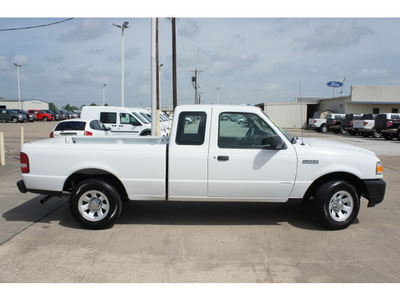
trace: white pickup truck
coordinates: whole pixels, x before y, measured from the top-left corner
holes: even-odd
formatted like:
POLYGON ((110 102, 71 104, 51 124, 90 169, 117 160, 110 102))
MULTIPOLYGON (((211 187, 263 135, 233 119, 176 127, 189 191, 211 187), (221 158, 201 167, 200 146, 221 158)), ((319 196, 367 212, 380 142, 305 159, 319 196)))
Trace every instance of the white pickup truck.
POLYGON ((382 166, 375 154, 362 148, 326 140, 293 138, 278 126, 260 108, 245 106, 187 105, 176 108, 170 137, 131 137, 123 136, 101 137, 73 137, 49 139, 24 144, 20 154, 22 178, 17 184, 21 193, 31 192, 51 196, 68 196, 71 212, 77 221, 87 227, 96 229, 112 226, 122 211, 122 200, 181 201, 243 201, 284 203, 293 200, 311 202, 310 209, 314 210, 317 220, 325 227, 331 229, 344 229, 358 216, 361 195, 369 200, 368 208, 383 201, 386 185, 382 178, 382 166), (247 121, 240 124, 232 120, 240 117, 247 121))

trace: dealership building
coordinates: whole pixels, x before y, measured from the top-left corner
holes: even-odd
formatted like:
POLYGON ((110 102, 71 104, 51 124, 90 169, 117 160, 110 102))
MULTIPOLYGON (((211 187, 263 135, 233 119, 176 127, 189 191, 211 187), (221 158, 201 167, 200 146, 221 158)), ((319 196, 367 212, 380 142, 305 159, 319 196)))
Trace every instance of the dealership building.
POLYGON ((263 103, 255 105, 262 108, 272 119, 285 128, 307 128, 308 119, 313 117, 315 112, 322 112, 326 111, 345 114, 352 113, 372 114, 387 113, 400 113, 400 86, 370 86, 352 85, 349 97, 345 96, 330 98, 297 98, 296 102, 284 103, 263 103))
POLYGON ((27 111, 27 110, 31 109, 48 110, 49 108, 49 103, 38 99, 21 99, 20 101, 17 99, 8 99, 0 97, 0 109, 22 109, 27 111))

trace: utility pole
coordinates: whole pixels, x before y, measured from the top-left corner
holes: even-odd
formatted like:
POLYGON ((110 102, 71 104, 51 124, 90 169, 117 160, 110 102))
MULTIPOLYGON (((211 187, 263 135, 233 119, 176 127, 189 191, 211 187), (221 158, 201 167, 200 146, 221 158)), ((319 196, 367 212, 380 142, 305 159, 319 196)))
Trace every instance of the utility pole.
POLYGON ((20 89, 20 75, 19 70, 21 66, 20 64, 15 63, 13 64, 17 67, 17 71, 18 87, 18 97, 19 109, 22 109, 21 104, 20 89))
POLYGON ((151 76, 152 88, 151 92, 152 98, 152 108, 151 117, 152 115, 151 124, 151 135, 156 136, 160 134, 159 125, 160 125, 159 120, 159 93, 158 89, 159 81, 159 73, 158 50, 158 18, 152 18, 151 27, 151 70, 152 68, 151 76))
POLYGON ((172 26, 172 61, 173 89, 173 109, 175 109, 177 105, 177 72, 176 67, 177 63, 176 58, 176 18, 171 18, 172 26))
POLYGON ((192 84, 195 90, 195 104, 199 104, 198 93, 198 88, 200 88, 199 84, 198 83, 198 73, 203 72, 200 70, 195 69, 194 71, 190 71, 190 72, 194 72, 194 76, 192 76, 192 84))

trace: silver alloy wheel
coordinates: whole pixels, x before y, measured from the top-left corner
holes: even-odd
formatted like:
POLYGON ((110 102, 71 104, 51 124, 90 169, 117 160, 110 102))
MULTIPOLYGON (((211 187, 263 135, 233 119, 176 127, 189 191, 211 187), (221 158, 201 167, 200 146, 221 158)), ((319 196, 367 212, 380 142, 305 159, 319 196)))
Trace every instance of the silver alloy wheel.
POLYGON ((344 221, 349 218, 353 210, 354 206, 354 200, 352 196, 349 192, 343 190, 335 193, 330 200, 329 205, 329 213, 333 220, 340 222, 344 221))
POLYGON ((78 207, 79 211, 83 218, 89 221, 99 221, 105 218, 109 213, 110 207, 110 203, 106 195, 101 192, 97 190, 89 190, 81 195, 78 202, 78 207))

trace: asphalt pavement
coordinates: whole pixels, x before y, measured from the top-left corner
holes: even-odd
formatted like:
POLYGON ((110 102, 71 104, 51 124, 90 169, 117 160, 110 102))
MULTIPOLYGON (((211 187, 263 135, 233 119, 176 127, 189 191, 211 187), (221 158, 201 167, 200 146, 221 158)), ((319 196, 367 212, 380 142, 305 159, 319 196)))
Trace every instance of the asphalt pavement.
MULTIPOLYGON (((373 208, 367 208, 367 201, 363 199, 358 219, 348 229, 340 231, 327 231, 320 228, 313 220, 310 207, 301 205, 250 203, 205 203, 125 202, 121 217, 112 228, 98 231, 84 229, 76 223, 69 213, 67 199, 53 198, 44 204, 40 204, 40 196, 33 194, 20 194, 15 184, 21 177, 18 160, 18 137, 7 143, 6 166, 0 166, 0 227, 0 283, 47 283, 51 282, 76 283, 126 282, 133 283, 198 282, 217 283, 221 282, 236 283, 307 283, 311 282, 334 283, 398 283, 400 279, 400 237, 398 231, 400 225, 398 196, 400 191, 398 181, 400 169, 400 142, 360 138, 329 134, 320 134, 306 130, 304 136, 333 139, 355 144, 375 151, 384 164, 384 178, 387 183, 385 201, 373 208)), ((33 134, 25 139, 46 138, 55 124, 38 123, 29 124, 37 127, 24 130, 33 134)), ((7 136, 12 136, 11 130, 18 132, 18 124, 0 124, 0 131, 7 127, 7 136)))

